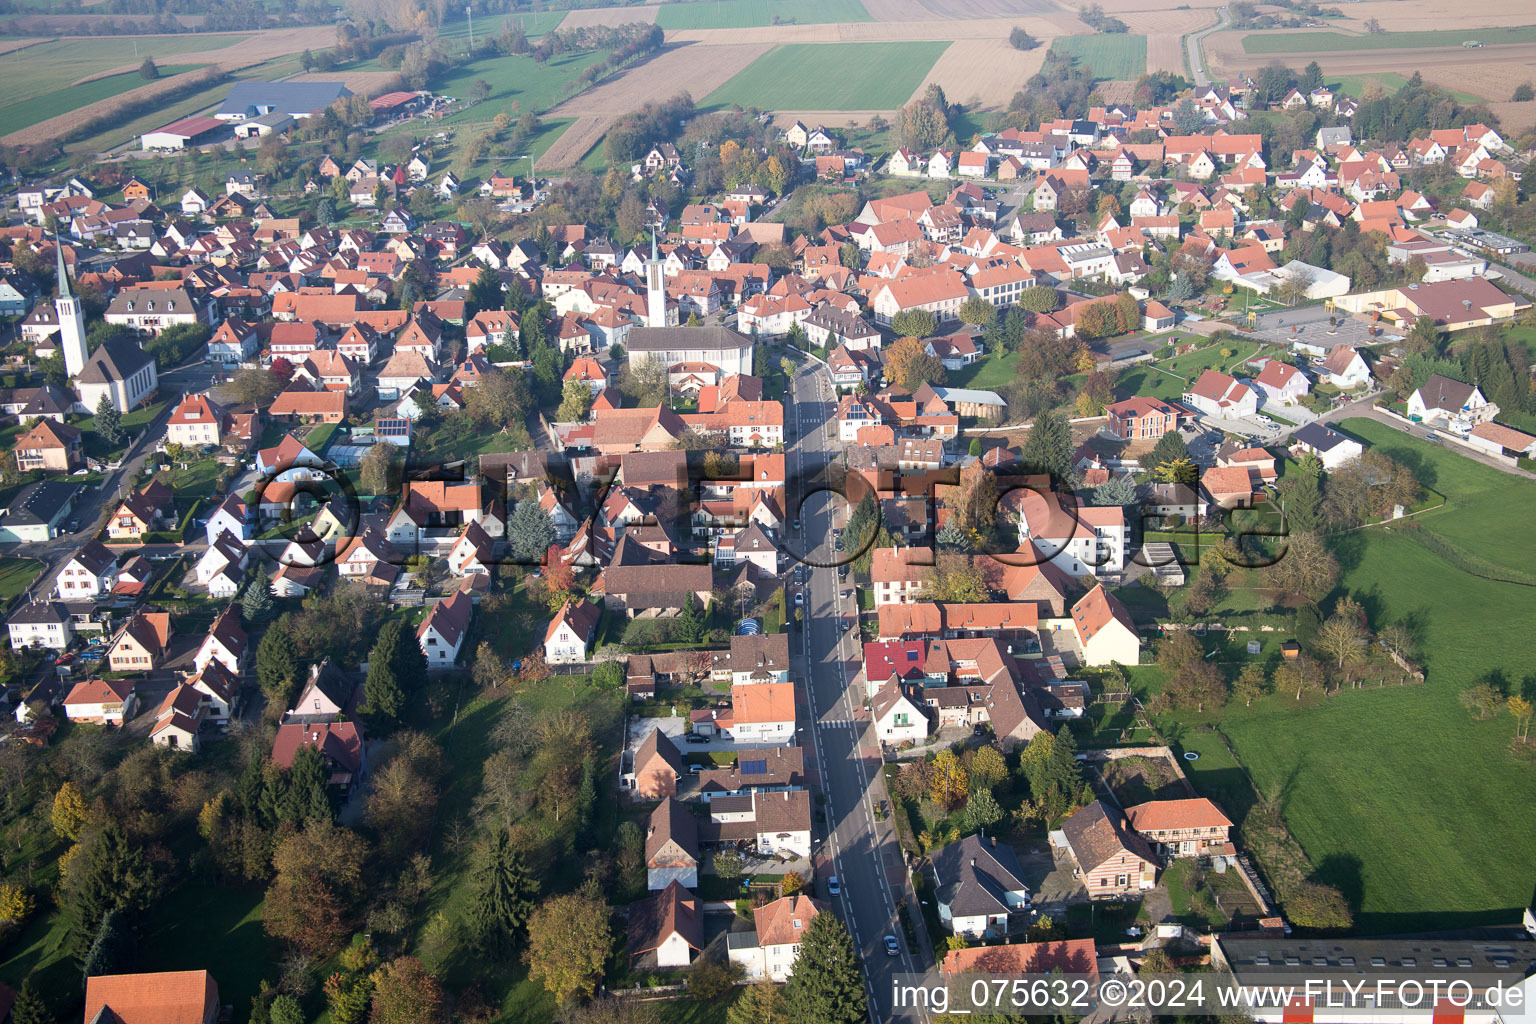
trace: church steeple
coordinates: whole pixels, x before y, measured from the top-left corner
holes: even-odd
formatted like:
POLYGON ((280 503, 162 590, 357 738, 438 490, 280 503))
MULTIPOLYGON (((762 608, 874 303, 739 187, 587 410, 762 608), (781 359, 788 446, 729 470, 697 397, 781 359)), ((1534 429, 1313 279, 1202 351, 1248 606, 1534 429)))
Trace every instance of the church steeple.
POLYGON ((63 356, 67 375, 72 378, 78 375, 84 368, 88 357, 86 331, 83 319, 83 312, 77 299, 71 294, 62 251, 62 244, 56 230, 55 237, 58 297, 54 303, 60 328, 60 346, 63 356))

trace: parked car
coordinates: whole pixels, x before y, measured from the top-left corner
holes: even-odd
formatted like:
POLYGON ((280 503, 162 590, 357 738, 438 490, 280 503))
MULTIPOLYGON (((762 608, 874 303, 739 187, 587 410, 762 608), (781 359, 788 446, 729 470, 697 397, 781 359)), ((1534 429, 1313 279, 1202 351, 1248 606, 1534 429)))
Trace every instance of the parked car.
POLYGON ((828 878, 827 889, 829 896, 837 896, 841 894, 841 887, 839 879, 835 875, 828 878))
POLYGON ((888 934, 884 936, 884 944, 887 955, 891 956, 895 956, 899 955, 899 945, 898 941, 894 935, 888 934))
POLYGON ((689 733, 685 738, 685 742, 692 744, 704 744, 710 742, 710 738, 698 733, 689 733))

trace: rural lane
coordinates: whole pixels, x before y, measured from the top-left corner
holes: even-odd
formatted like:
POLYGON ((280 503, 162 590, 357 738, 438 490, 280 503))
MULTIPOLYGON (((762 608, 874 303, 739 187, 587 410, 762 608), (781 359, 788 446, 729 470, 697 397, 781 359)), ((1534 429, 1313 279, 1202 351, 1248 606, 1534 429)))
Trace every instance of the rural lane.
POLYGON ((1205 67, 1202 53, 1201 44, 1205 37, 1230 25, 1229 11, 1225 6, 1218 9, 1219 23, 1186 36, 1187 62, 1197 87, 1210 85, 1210 79, 1205 67))

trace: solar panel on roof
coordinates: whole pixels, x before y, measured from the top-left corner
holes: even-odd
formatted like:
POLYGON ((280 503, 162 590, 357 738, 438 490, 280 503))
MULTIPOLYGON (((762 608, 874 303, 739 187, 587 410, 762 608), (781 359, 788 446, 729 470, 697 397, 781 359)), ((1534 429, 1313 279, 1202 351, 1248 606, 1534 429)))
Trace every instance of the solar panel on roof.
POLYGON ((754 760, 741 762, 740 770, 742 774, 766 774, 767 760, 754 760))

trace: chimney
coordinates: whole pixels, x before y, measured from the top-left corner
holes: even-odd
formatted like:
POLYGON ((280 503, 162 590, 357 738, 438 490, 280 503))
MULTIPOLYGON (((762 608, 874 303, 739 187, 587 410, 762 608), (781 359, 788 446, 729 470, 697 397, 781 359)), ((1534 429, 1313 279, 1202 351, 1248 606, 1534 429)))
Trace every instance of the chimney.
POLYGON ((972 858, 969 860, 969 864, 973 869, 975 866, 975 860, 976 859, 972 858))

